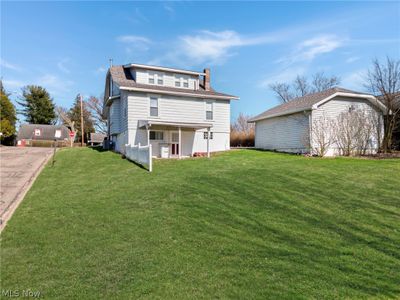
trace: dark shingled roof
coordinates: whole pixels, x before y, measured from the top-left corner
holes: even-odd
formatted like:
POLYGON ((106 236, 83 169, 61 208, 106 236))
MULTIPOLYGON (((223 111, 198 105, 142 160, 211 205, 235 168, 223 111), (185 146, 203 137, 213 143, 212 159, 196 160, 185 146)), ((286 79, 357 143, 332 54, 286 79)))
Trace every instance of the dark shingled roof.
POLYGON ((34 124, 24 124, 20 126, 17 137, 17 140, 23 140, 21 139, 29 140, 33 139, 34 140, 55 140, 55 130, 61 130, 61 137, 56 139, 59 140, 69 139, 69 134, 70 130, 66 126, 62 125, 54 125, 34 124), (35 129, 40 129, 40 136, 35 136, 35 129))
POLYGON ((121 87, 125 87, 149 89, 160 91, 183 93, 189 93, 194 95, 198 95, 199 97, 204 96, 221 96, 234 99, 238 97, 235 96, 217 92, 211 88, 209 91, 205 90, 204 87, 200 83, 199 90, 190 90, 179 88, 170 87, 153 85, 141 84, 137 83, 132 76, 130 72, 129 68, 125 68, 119 64, 118 66, 114 66, 110 67, 109 71, 112 78, 114 82, 118 84, 121 87))
POLYGON ((274 116, 290 114, 296 112, 302 111, 311 110, 312 106, 317 103, 338 92, 357 94, 366 94, 338 87, 333 87, 335 88, 328 89, 324 91, 311 94, 301 97, 296 98, 290 101, 274 107, 250 119, 249 122, 253 122, 259 120, 269 118, 274 116))

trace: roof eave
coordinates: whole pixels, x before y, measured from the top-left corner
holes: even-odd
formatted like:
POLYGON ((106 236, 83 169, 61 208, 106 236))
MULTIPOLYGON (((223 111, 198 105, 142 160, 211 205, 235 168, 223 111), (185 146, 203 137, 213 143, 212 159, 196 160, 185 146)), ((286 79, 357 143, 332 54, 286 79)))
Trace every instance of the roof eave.
POLYGON ((298 109, 284 112, 280 113, 273 114, 265 117, 259 116, 261 117, 257 117, 257 116, 248 120, 248 123, 252 123, 263 120, 277 117, 289 115, 301 112, 304 112, 309 111, 313 108, 301 108, 303 109, 298 109))
POLYGON ((186 70, 171 68, 157 66, 145 65, 141 64, 137 64, 131 63, 133 64, 127 64, 122 66, 125 68, 133 68, 131 67, 137 68, 150 70, 163 71, 167 72, 185 74, 199 76, 204 76, 205 74, 206 73, 187 70, 186 70))

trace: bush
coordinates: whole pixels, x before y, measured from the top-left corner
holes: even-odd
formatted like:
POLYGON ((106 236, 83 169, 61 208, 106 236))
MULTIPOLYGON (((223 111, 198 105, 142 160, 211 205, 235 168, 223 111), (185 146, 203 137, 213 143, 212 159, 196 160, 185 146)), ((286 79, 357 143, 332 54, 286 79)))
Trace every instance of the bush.
POLYGON ((230 136, 230 143, 231 147, 254 147, 255 143, 255 136, 254 131, 251 131, 247 133, 245 132, 241 132, 233 130, 232 129, 230 136))

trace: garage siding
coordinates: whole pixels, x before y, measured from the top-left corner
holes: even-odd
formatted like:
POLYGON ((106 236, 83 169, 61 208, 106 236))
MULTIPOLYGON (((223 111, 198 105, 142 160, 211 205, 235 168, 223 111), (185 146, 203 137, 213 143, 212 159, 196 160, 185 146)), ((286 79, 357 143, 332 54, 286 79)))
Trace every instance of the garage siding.
POLYGON ((262 120, 256 122, 255 131, 255 144, 256 148, 298 153, 299 152, 304 153, 308 151, 307 142, 307 138, 309 134, 309 112, 303 112, 294 114, 262 120))

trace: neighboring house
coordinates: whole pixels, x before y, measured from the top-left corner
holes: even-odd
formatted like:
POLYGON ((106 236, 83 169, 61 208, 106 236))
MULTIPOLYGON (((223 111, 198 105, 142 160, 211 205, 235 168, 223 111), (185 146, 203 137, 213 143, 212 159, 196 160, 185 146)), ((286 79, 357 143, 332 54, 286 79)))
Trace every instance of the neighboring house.
POLYGON ((255 122, 255 147, 257 148, 296 153, 309 153, 316 154, 318 147, 317 138, 325 133, 325 139, 332 141, 327 147, 325 155, 329 156, 343 154, 339 144, 334 142, 333 136, 335 132, 334 124, 344 112, 350 112, 354 110, 366 112, 367 118, 366 122, 372 122, 377 119, 381 125, 371 131, 368 141, 368 152, 376 152, 378 147, 378 136, 377 132, 383 132, 382 112, 384 107, 374 96, 337 87, 320 92, 310 94, 272 108, 250 119, 250 122, 255 122))
POLYGON ((91 132, 90 135, 90 140, 87 142, 92 146, 99 145, 103 144, 104 140, 106 136, 107 135, 103 133, 99 133, 91 132))
POLYGON ((17 145, 20 146, 30 145, 34 141, 55 141, 53 140, 61 141, 65 141, 69 140, 69 134, 70 130, 66 126, 62 125, 55 125, 33 124, 24 124, 20 126, 17 137, 17 145))
POLYGON ((196 153, 200 153, 229 150, 230 146, 230 101, 239 97, 217 92, 210 87, 210 73, 209 69, 199 72, 137 64, 130 64, 122 66, 111 66, 106 76, 104 115, 108 121, 108 138, 115 143, 115 150, 124 153, 126 144, 135 145, 141 144, 142 146, 151 144, 153 156, 160 157, 173 157, 192 156, 196 153))

